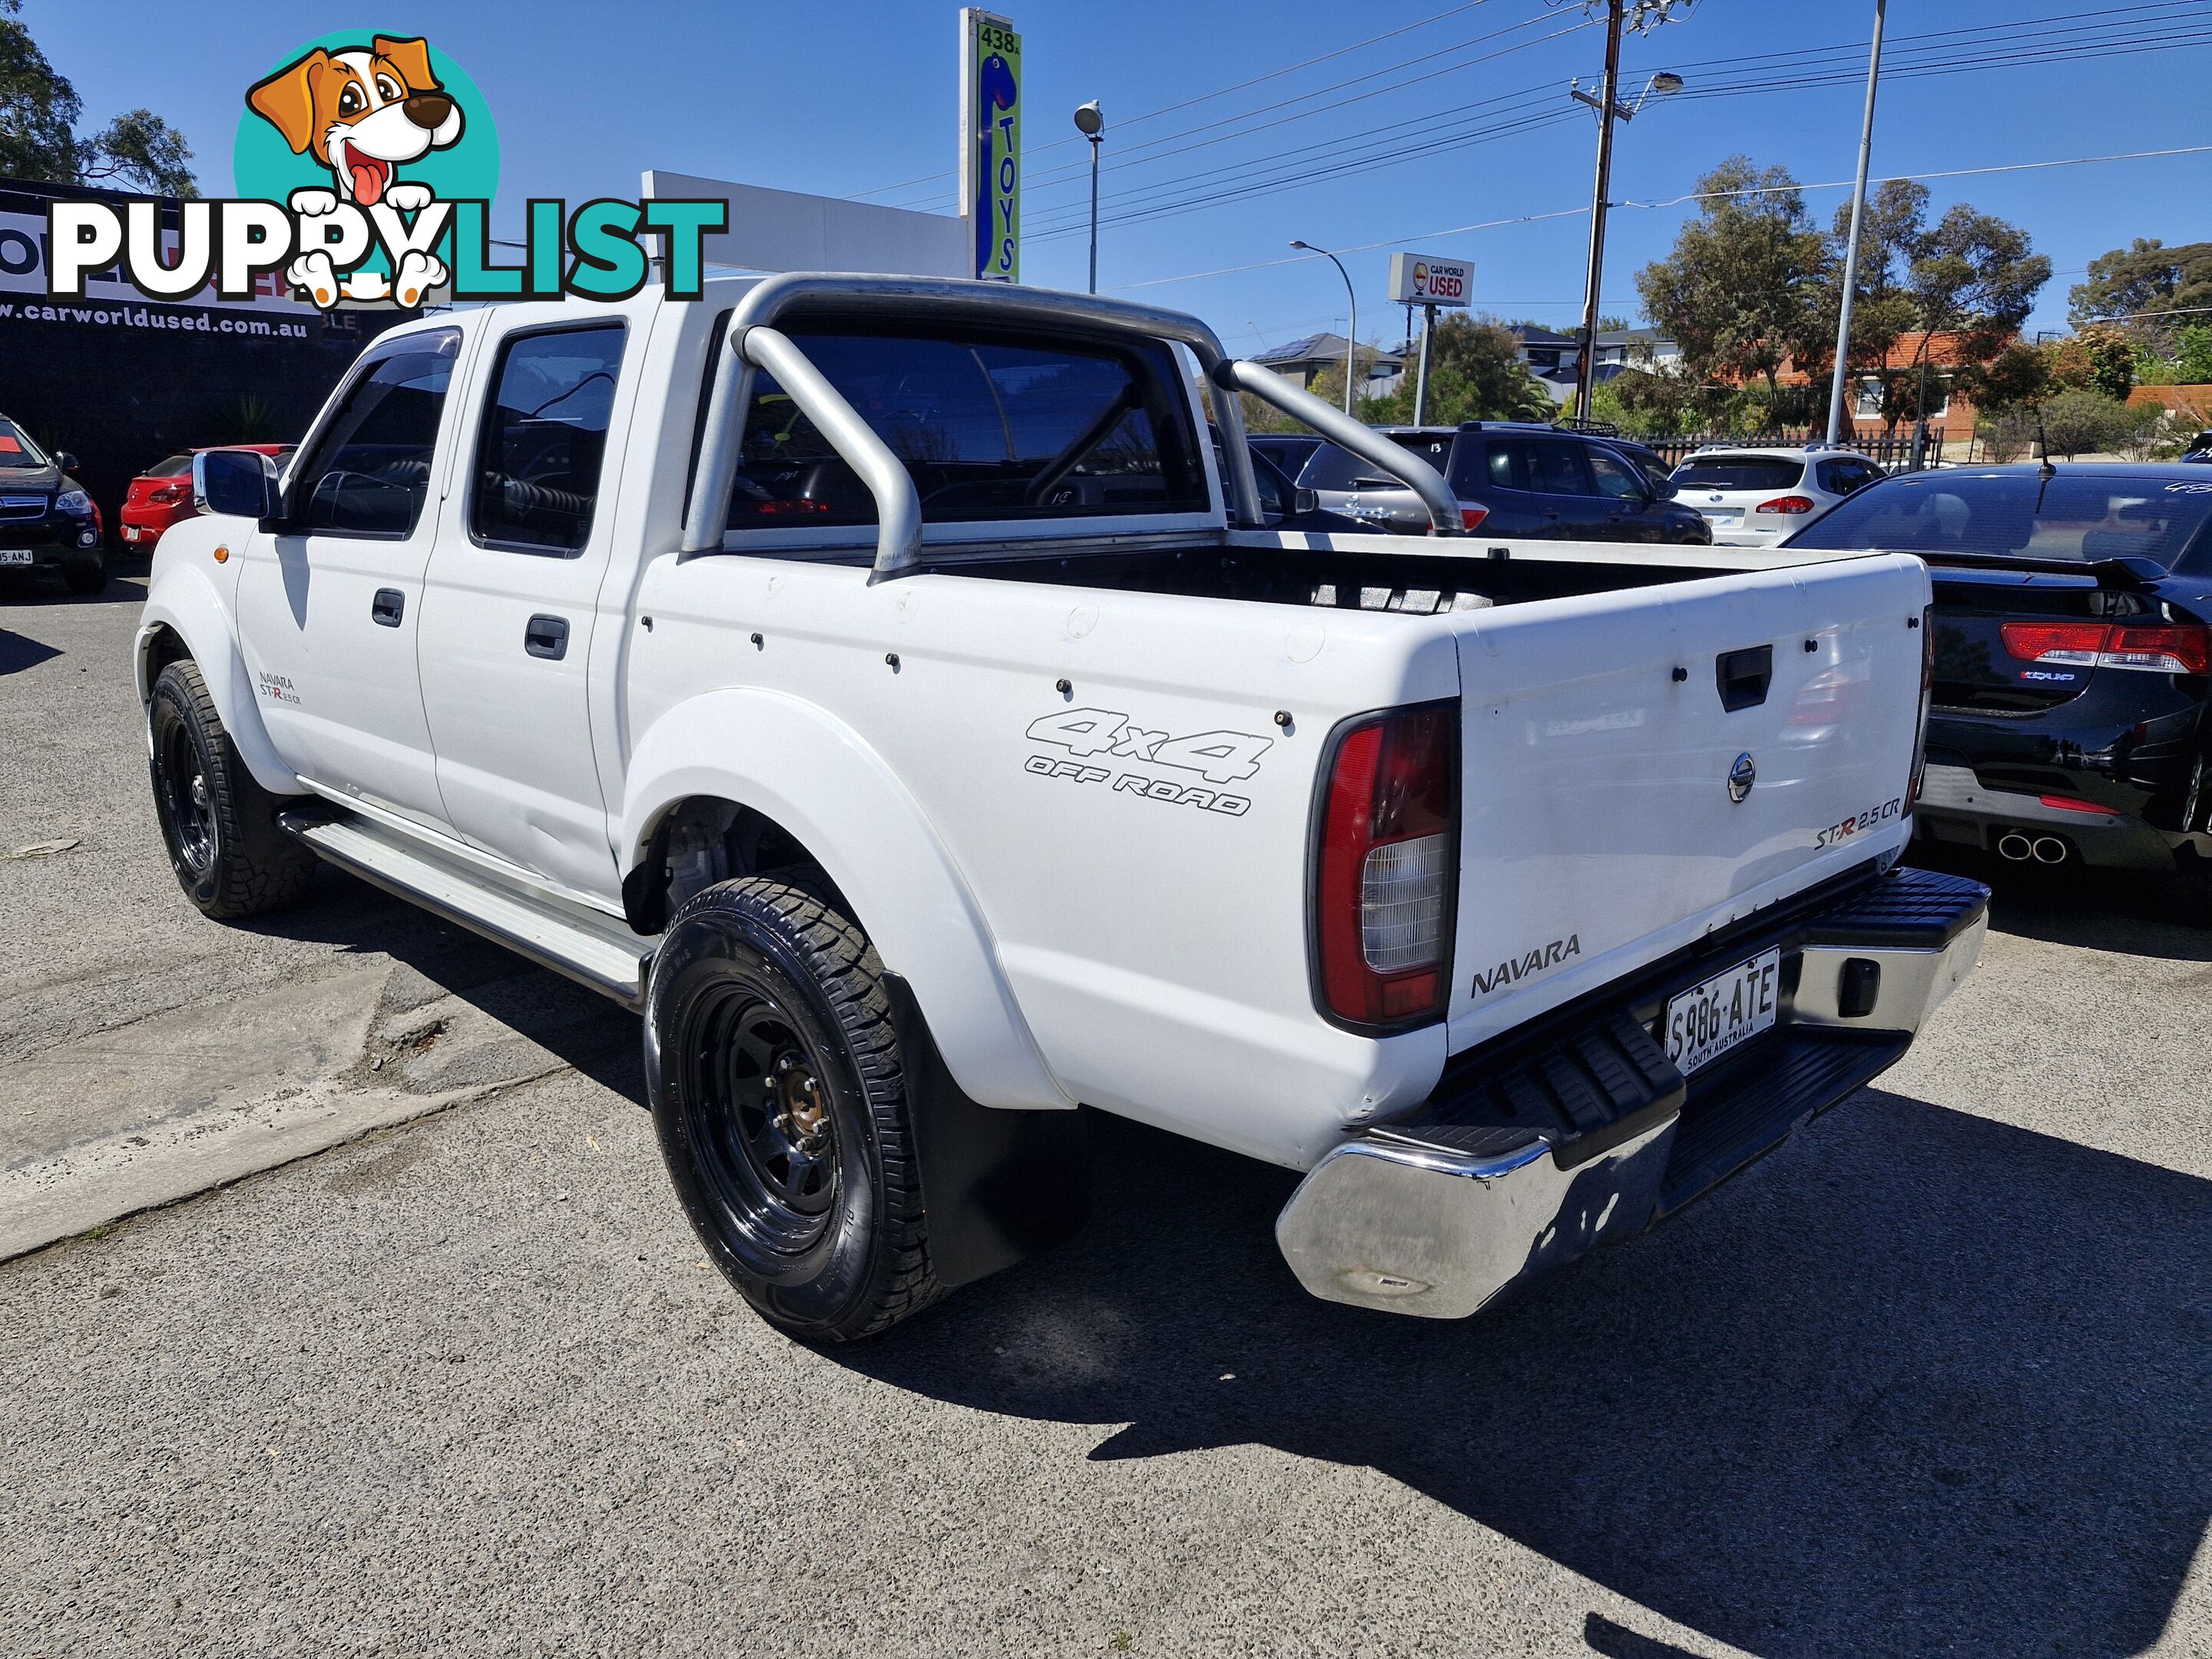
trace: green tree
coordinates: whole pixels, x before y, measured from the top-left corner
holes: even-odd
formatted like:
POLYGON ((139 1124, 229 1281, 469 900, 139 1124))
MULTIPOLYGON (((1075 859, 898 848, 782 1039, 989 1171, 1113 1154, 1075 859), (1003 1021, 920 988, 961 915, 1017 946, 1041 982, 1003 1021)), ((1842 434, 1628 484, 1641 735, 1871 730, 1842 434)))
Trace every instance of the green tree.
MULTIPOLYGON (((1546 390, 1518 357, 1518 343, 1508 329, 1494 319, 1455 313, 1439 320, 1430 345, 1431 365, 1425 419, 1434 424, 1454 424, 1465 420, 1552 420, 1558 410, 1546 390)), ((1392 396, 1360 400, 1361 417, 1377 424, 1406 423, 1413 420, 1418 356, 1392 396)))
POLYGON ((2136 238, 2129 248, 2112 250, 2091 262, 2087 281, 2073 287, 2069 294, 2069 317, 2077 328, 2099 321, 2122 321, 2158 356, 2170 355, 2175 335, 2197 319, 2187 315, 2142 316, 2141 313, 2186 312, 2193 307, 2212 307, 2212 240, 2166 248, 2158 239, 2136 238))
POLYGON ((1644 267, 1636 282, 1652 323, 1680 345, 1687 370, 1698 378, 1741 381, 1762 376, 1775 393, 1782 363, 1794 356, 1802 360, 1810 347, 1826 252, 1793 178, 1784 167, 1756 168, 1747 156, 1729 157, 1698 182, 1705 200, 1697 216, 1684 226, 1668 258, 1644 267))
POLYGON ((31 181, 80 185, 107 184, 134 187, 151 193, 190 198, 198 194, 190 164, 192 155, 179 134, 151 112, 141 108, 117 116, 103 131, 86 137, 77 133, 82 103, 70 82, 50 64, 18 17, 21 0, 0 0, 0 175, 31 181))
MULTIPOLYGON (((1939 349, 1954 369, 1990 364, 2012 343, 2051 271, 2048 257, 2033 252, 2027 231, 1960 203, 1932 225, 1926 222, 1929 191, 1916 180, 1889 180, 1869 198, 1863 226, 1847 373, 1880 384, 1881 414, 1887 427, 1920 414, 1920 387, 1933 379, 1939 349)), ((1850 207, 1839 207, 1832 232, 1830 271, 1839 276, 1849 234, 1850 207)), ((1838 279, 1822 310, 1832 319, 1841 301, 1838 279)))

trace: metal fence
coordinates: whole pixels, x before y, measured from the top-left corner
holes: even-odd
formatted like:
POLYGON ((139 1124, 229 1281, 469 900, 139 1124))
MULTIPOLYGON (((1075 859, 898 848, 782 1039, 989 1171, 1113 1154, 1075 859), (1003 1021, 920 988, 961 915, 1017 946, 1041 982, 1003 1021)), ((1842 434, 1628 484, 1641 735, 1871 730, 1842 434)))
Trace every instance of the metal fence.
MULTIPOLYGON (((1800 447, 1821 441, 1820 432, 1808 428, 1779 428, 1748 433, 1708 432, 1638 438, 1634 441, 1660 453, 1671 468, 1703 445, 1717 444, 1749 447, 1800 447)), ((1942 456, 1945 434, 1942 427, 1930 426, 1917 451, 1915 434, 1911 429, 1871 437, 1844 437, 1838 447, 1862 453, 1890 471, 1911 470, 1915 465, 1929 465, 1942 456)))

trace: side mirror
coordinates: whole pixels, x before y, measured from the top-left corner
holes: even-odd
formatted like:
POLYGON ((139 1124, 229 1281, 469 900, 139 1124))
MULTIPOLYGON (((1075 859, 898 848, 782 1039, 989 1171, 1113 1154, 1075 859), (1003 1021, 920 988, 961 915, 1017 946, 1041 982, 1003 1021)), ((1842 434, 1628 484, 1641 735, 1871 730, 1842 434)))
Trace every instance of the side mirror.
POLYGON ((210 450, 194 455, 191 471, 194 504, 202 512, 261 520, 276 516, 278 507, 275 471, 268 458, 254 452, 210 450))
POLYGON ((1666 501, 1674 499, 1679 493, 1679 486, 1670 481, 1647 480, 1647 486, 1654 501, 1666 501))
POLYGON ((64 474, 75 473, 80 465, 78 458, 71 452, 58 452, 53 458, 58 469, 64 474))
POLYGON ((1294 490, 1292 513, 1296 515, 1310 514, 1317 512, 1320 505, 1318 491, 1311 488, 1300 487, 1294 490))

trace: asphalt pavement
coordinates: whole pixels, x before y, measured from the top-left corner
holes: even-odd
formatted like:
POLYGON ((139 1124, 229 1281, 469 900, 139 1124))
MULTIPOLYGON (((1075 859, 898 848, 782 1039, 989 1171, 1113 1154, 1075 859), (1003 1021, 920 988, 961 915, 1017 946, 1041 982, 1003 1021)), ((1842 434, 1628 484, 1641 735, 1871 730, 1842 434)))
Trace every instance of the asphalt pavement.
POLYGON ((240 929, 201 921, 175 890, 155 836, 126 659, 139 586, 118 580, 99 602, 0 591, 0 1649, 12 1654, 769 1654, 2084 1655, 2212 1654, 2212 933, 2172 926, 2112 889, 2005 886, 1982 967, 1897 1069, 1668 1228, 1565 1270, 1510 1306, 1458 1324, 1393 1320, 1306 1298, 1275 1252, 1270 1226, 1295 1177, 1158 1133, 1094 1117, 1098 1212, 1075 1243, 975 1285, 881 1342, 817 1353, 775 1336, 702 1261, 659 1170, 628 1017, 333 872, 304 908, 240 929))

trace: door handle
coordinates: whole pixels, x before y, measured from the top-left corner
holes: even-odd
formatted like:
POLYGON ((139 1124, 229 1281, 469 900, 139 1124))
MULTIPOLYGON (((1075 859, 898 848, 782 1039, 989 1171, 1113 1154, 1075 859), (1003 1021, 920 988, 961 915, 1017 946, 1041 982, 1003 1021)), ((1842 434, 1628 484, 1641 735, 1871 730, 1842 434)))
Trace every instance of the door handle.
POLYGON ((568 636, 568 623, 565 618, 542 614, 531 617, 526 628, 525 647, 527 653, 538 658, 557 660, 564 657, 568 636))
POLYGON ((404 613, 404 594, 399 590, 386 588, 377 590, 373 597, 371 611, 372 621, 380 625, 396 629, 400 625, 404 613))

